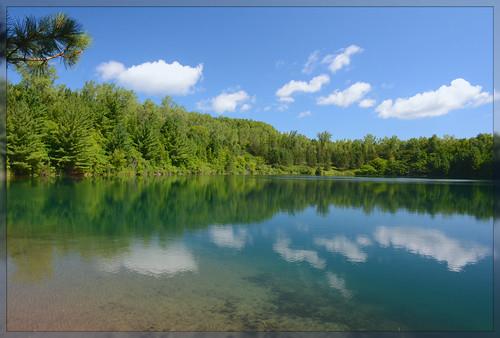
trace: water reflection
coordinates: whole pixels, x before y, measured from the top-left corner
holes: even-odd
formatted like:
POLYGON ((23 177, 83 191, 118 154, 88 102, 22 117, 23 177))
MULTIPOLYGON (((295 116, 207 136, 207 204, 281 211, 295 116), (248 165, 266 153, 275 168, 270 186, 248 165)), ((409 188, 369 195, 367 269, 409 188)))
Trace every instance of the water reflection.
POLYGON ((348 298, 348 299, 352 297, 352 291, 351 291, 346 287, 346 283, 344 279, 337 275, 331 272, 327 272, 327 277, 329 285, 333 288, 340 292, 343 297, 348 298))
MULTIPOLYGON (((320 238, 316 238, 314 241, 315 244, 319 246, 324 247, 327 251, 340 254, 346 257, 349 261, 354 262, 365 262, 367 258, 367 253, 363 252, 356 242, 350 240, 344 236, 336 236, 330 239, 320 238)), ((366 239, 361 239, 362 242, 367 243, 366 239)))
POLYGON ((38 240, 26 238, 27 239, 8 239, 8 255, 11 260, 15 261, 16 264, 10 272, 14 281, 27 282, 39 282, 45 279, 51 278, 53 275, 53 262, 55 255, 54 249, 51 245, 41 244, 38 240))
POLYGON ((235 229, 231 224, 226 226, 212 226, 209 231, 212 242, 218 246, 240 250, 245 246, 248 237, 246 229, 235 229))
POLYGON ((39 181, 9 181, 8 194, 8 230, 10 236, 27 237, 23 234, 87 234, 122 235, 182 232, 187 229, 205 228, 214 224, 245 224, 268 220, 278 213, 298 213, 311 206, 316 207, 323 205, 341 208, 356 208, 369 214, 378 210, 393 213, 404 210, 414 213, 433 215, 469 215, 479 219, 490 219, 493 215, 493 192, 491 186, 484 184, 432 184, 415 181, 400 183, 368 181, 254 178, 250 177, 182 177, 146 180, 105 180, 74 182, 70 181, 43 182, 39 181))
POLYGON ((372 245, 372 241, 371 240, 368 236, 364 235, 358 235, 356 239, 357 244, 358 244, 363 247, 372 245))
POLYGON ((324 259, 321 259, 316 251, 311 250, 297 249, 293 249, 290 247, 291 241, 287 238, 280 238, 273 246, 273 250, 281 256, 285 261, 293 263, 298 262, 306 262, 318 269, 324 269, 326 264, 324 259))
POLYGON ((192 252, 182 243, 170 243, 165 247, 160 246, 157 241, 148 244, 142 243, 133 243, 126 252, 110 258, 99 258, 97 261, 98 267, 103 271, 113 273, 118 273, 124 268, 140 274, 152 276, 166 275, 170 277, 185 272, 195 272, 199 269, 192 252))
POLYGON ((460 272, 466 265, 473 264, 477 262, 491 253, 491 248, 474 242, 462 241, 449 237, 440 231, 435 229, 431 229, 407 227, 391 227, 381 226, 376 229, 374 235, 375 239, 381 246, 386 247, 392 246, 396 248, 401 248, 413 253, 434 259, 440 262, 446 262, 447 266, 450 271, 460 272))
POLYGON ((245 177, 192 177, 143 180, 99 180, 39 182, 13 181, 9 183, 7 224, 8 228, 9 328, 30 330, 40 328, 39 323, 46 323, 45 330, 60 328, 100 330, 150 329, 167 330, 308 330, 489 329, 491 322, 491 240, 492 198, 490 186, 483 184, 463 184, 403 182, 245 177))

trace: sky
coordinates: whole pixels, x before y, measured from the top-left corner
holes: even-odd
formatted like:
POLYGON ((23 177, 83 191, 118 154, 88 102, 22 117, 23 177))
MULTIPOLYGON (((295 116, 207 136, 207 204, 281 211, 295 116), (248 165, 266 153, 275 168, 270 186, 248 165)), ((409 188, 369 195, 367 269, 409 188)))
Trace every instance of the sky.
MULTIPOLYGON (((190 111, 196 111, 213 115, 264 121, 285 132, 295 130, 309 137, 326 130, 332 134, 332 139, 349 139, 360 138, 369 133, 379 137, 395 135, 403 139, 431 135, 464 137, 493 132, 493 13, 490 7, 301 7, 222 7, 189 8, 171 7, 118 8, 66 7, 8 7, 8 14, 12 19, 64 12, 78 21, 92 38, 92 43, 75 67, 67 69, 59 63, 55 63, 58 75, 56 82, 77 90, 87 81, 110 82, 135 91, 141 102, 148 98, 158 103, 167 95, 190 111)), ((20 79, 13 69, 8 69, 8 80, 15 83, 20 79)))

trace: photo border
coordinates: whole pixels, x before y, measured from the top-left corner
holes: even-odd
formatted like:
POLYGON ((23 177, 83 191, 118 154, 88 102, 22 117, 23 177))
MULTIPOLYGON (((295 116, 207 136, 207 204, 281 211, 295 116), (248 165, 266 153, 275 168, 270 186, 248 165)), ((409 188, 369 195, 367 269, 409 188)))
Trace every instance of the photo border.
MULTIPOLYGON (((115 331, 40 331, 36 332, 6 331, 6 294, 7 270, 6 220, 7 208, 6 193, 7 189, 6 180, 5 118, 6 112, 6 81, 3 82, 0 91, 0 337, 32 337, 36 338, 63 337, 77 338, 82 337, 197 337, 277 337, 372 337, 458 337, 496 337, 500 332, 500 316, 494 316, 500 313, 500 252, 497 248, 500 244, 500 113, 493 99, 493 112, 492 131, 495 136, 493 178, 494 200, 493 237, 493 331, 401 331, 331 331, 319 332, 315 331, 297 332, 288 331, 276 332, 232 332, 228 331, 210 332, 195 332, 179 331, 173 332, 115 331)), ((500 18, 500 0, 382 0, 375 1, 365 0, 253 0, 163 0, 124 0, 120 1, 110 0, 38 0, 2 0, 0 7, 0 43, 5 47, 5 34, 6 13, 8 7, 175 7, 491 7, 493 11, 493 69, 492 73, 493 95, 497 94, 495 83, 500 83, 500 60, 495 59, 495 55, 500 55, 500 20, 495 18, 500 18)), ((5 55, 0 55, 0 78, 5 81, 7 77, 5 55)))

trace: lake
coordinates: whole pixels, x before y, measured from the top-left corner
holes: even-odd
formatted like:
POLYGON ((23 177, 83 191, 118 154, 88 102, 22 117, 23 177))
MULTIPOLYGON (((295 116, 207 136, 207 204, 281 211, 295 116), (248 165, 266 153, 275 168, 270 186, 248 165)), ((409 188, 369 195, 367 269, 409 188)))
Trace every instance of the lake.
POLYGON ((322 331, 382 330, 387 331, 491 330, 493 326, 493 187, 485 182, 415 180, 407 179, 354 179, 302 177, 178 177, 146 179, 18 180, 8 182, 7 231, 7 329, 14 331, 322 331))

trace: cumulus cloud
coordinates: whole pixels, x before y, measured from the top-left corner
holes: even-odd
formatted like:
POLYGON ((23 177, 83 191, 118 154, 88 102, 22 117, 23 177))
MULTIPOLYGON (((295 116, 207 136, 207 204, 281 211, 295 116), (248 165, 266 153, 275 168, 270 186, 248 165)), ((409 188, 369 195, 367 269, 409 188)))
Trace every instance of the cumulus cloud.
POLYGON ((191 92, 196 83, 201 79, 204 65, 200 64, 194 67, 183 65, 176 61, 169 63, 162 60, 151 62, 147 62, 127 68, 121 63, 116 61, 112 61, 101 63, 97 68, 97 72, 104 81, 114 80, 119 84, 129 89, 152 95, 185 95, 191 92))
POLYGON ((253 100, 248 93, 242 90, 232 92, 223 92, 217 96, 211 99, 203 101, 198 102, 198 108, 202 110, 210 110, 215 112, 221 114, 228 112, 235 112, 236 110, 245 111, 249 110, 251 106, 249 102, 253 100))
POLYGON ((245 229, 241 229, 237 231, 231 226, 214 226, 210 228, 209 233, 211 239, 214 244, 220 247, 225 247, 240 250, 245 246, 247 241, 248 237, 247 233, 245 229))
POLYGON ((328 67, 331 72, 334 73, 346 66, 348 66, 351 62, 351 56, 352 56, 363 51, 363 49, 356 45, 350 45, 339 53, 334 55, 330 54, 325 56, 322 61, 322 63, 328 64, 328 67))
POLYGON ((371 99, 364 99, 360 101, 359 106, 359 107, 364 108, 369 108, 374 106, 375 104, 375 100, 371 99))
POLYGON ((383 247, 387 247, 391 246, 404 249, 412 253, 432 258, 440 262, 446 262, 450 271, 460 272, 466 265, 473 264, 485 257, 490 253, 490 249, 483 245, 472 242, 464 242, 447 236, 439 230, 422 228, 400 227, 389 227, 381 226, 376 229, 374 235, 375 240, 383 247))
POLYGON ((336 236, 331 239, 321 238, 317 238, 313 241, 316 245, 324 247, 328 251, 334 253, 338 253, 346 257, 349 261, 354 262, 365 262, 367 258, 367 254, 361 250, 358 244, 354 242, 343 236, 336 236))
POLYGON ((296 92, 301 92, 312 93, 317 92, 321 89, 323 85, 329 83, 330 79, 328 75, 322 74, 311 79, 309 82, 292 80, 277 90, 276 95, 281 102, 289 103, 294 102, 292 95, 296 92))
POLYGON ((310 74, 314 69, 319 59, 320 55, 319 51, 317 50, 310 54, 302 70, 302 72, 306 74, 310 74))
POLYGON ((284 259, 289 262, 306 262, 316 268, 321 269, 325 268, 326 262, 319 257, 317 251, 310 250, 294 249, 290 248, 290 240, 285 238, 285 239, 281 238, 273 246, 273 250, 277 253, 284 259))
POLYGON ((122 63, 114 61, 108 61, 110 62, 102 63, 97 67, 97 71, 103 80, 110 80, 115 79, 126 70, 124 65, 122 63))
POLYGON ((342 91, 336 90, 328 96, 324 97, 319 97, 317 100, 317 104, 322 105, 336 105, 342 107, 347 107, 356 102, 360 100, 371 90, 371 86, 369 83, 361 82, 357 82, 352 85, 346 89, 342 91))
POLYGON ((303 111, 305 112, 300 112, 297 116, 298 118, 302 118, 307 117, 312 115, 313 114, 309 111, 303 111))
POLYGON ((447 114, 451 111, 468 107, 475 107, 492 102, 492 96, 489 92, 482 91, 482 87, 478 85, 474 86, 462 78, 458 78, 452 81, 450 85, 444 85, 434 91, 429 91, 417 94, 408 98, 398 98, 394 101, 391 99, 385 100, 377 106, 376 111, 379 117, 384 118, 413 119, 439 116, 447 114))

